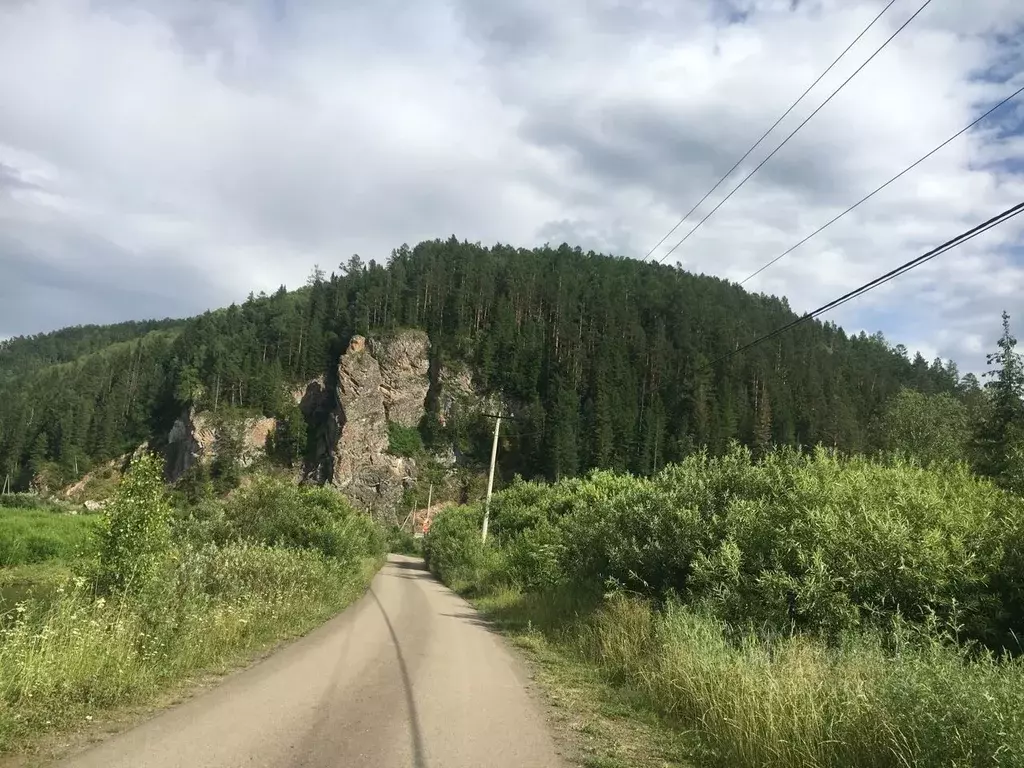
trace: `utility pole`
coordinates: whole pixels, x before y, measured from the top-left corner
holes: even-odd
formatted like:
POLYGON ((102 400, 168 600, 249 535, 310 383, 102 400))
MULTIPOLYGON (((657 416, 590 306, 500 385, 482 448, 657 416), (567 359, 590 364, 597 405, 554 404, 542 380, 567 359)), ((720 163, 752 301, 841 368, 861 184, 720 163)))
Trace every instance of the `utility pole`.
POLYGON ((429 510, 431 506, 432 500, 432 490, 433 484, 431 483, 429 487, 428 494, 428 500, 426 509, 429 510))
POLYGON ((492 492, 498 444, 498 439, 501 420, 500 411, 496 418, 495 429, 493 439, 487 491, 485 502, 485 511, 482 530, 482 540, 485 544, 487 538, 489 518, 489 508, 492 492))

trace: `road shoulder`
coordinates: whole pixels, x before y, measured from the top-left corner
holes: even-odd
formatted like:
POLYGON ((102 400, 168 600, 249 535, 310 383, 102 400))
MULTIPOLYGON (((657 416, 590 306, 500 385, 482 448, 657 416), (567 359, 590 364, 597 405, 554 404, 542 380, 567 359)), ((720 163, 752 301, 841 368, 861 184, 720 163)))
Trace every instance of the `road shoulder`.
POLYGON ((691 744, 683 733, 671 727, 631 697, 629 692, 612 686, 602 679, 599 671, 577 660, 535 630, 496 622, 484 599, 469 601, 507 642, 522 661, 528 677, 533 683, 527 687, 532 695, 539 697, 560 752, 570 764, 590 768, 693 768, 691 744))

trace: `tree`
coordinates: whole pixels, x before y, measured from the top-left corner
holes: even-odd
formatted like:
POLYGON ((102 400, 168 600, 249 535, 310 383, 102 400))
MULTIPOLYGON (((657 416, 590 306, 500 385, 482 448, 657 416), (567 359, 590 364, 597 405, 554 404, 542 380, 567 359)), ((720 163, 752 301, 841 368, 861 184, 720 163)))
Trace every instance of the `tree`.
POLYGON ((1009 315, 1004 311, 1002 315, 1003 332, 997 344, 998 351, 987 356, 988 365, 995 366, 983 375, 991 379, 985 385, 989 403, 985 417, 978 426, 976 433, 977 464, 979 471, 1004 484, 1016 484, 1016 476, 1020 470, 1013 458, 1019 454, 1024 424, 1024 364, 1015 349, 1016 341, 1010 330, 1009 315))
POLYGON ((772 414, 769 396, 766 387, 762 384, 759 390, 755 411, 755 416, 753 440, 753 449, 755 457, 761 458, 770 450, 773 442, 772 427, 772 414))
POLYGON ((155 575, 161 561, 171 547, 171 508, 166 496, 162 473, 162 462, 155 454, 144 454, 135 460, 122 480, 111 503, 105 511, 101 528, 100 569, 100 586, 109 590, 143 589, 155 575))
POLYGON ((912 456, 924 465, 940 462, 966 461, 969 435, 966 406, 954 397, 945 393, 930 395, 909 389, 902 389, 890 402, 885 412, 881 426, 881 443, 883 448, 891 452, 901 452, 912 456))

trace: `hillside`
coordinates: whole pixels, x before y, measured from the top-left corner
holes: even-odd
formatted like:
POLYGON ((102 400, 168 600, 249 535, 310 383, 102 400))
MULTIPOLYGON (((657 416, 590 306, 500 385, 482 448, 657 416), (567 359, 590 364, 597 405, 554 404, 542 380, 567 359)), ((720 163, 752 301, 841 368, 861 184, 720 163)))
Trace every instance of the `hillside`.
MULTIPOLYGON (((431 367, 470 371, 477 393, 499 393, 513 414, 503 447, 502 472, 555 480, 598 467, 648 474, 704 445, 721 454, 733 438, 757 449, 771 443, 809 446, 820 443, 855 452, 874 448, 871 426, 889 399, 903 386, 928 392, 952 391, 958 382, 955 367, 908 357, 879 336, 849 336, 835 324, 808 323, 770 343, 720 362, 721 355, 795 317, 784 299, 751 294, 734 284, 674 268, 590 253, 566 246, 528 250, 500 245, 488 248, 451 239, 394 250, 384 265, 354 257, 329 276, 317 270, 301 290, 249 297, 246 302, 187 320, 77 328, 0 344, 0 468, 20 489, 43 477, 49 485, 70 483, 96 464, 132 450, 146 439, 162 440, 183 412, 233 409, 288 420, 297 407, 290 392, 334 371, 351 337, 414 327, 429 333, 431 367)), ((486 422, 440 424, 436 399, 428 395, 420 430, 428 445, 440 449, 457 441, 471 460, 486 454, 486 422)))

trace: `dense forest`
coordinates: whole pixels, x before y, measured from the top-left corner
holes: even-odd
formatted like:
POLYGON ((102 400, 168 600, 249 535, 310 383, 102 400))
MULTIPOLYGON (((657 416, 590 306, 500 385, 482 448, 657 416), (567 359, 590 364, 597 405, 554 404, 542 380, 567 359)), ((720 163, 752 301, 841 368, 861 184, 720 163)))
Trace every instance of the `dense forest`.
MULTIPOLYGON (((384 264, 354 256, 329 275, 316 268, 302 289, 249 296, 245 302, 183 321, 160 321, 77 328, 0 343, 0 479, 8 473, 16 487, 26 487, 39 475, 61 484, 165 431, 184 407, 237 408, 284 416, 291 406, 288 388, 322 374, 335 364, 351 335, 411 326, 427 329, 440 364, 468 364, 482 390, 502 392, 515 413, 506 438, 503 471, 555 480, 599 467, 649 474, 703 446, 722 454, 734 438, 758 451, 773 443, 806 446, 824 444, 848 451, 871 451, 885 438, 875 426, 896 394, 905 388, 962 402, 980 389, 973 375, 961 380, 953 363, 914 357, 877 334, 851 336, 832 323, 810 322, 741 354, 729 356, 736 348, 796 317, 784 299, 749 293, 733 283, 676 268, 590 253, 566 245, 528 250, 501 245, 486 248, 452 238, 396 249, 384 264)), ((428 442, 449 439, 434 422, 423 425, 428 442)))

